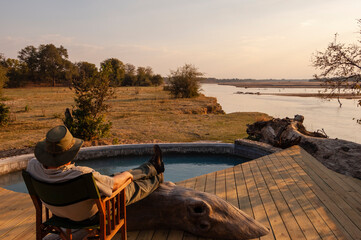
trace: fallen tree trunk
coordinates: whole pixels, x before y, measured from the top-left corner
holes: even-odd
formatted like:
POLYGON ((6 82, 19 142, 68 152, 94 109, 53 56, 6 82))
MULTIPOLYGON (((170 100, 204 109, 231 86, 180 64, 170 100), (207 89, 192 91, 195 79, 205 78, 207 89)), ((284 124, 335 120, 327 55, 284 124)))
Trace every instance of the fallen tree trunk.
POLYGON ((158 229, 177 229, 189 232, 195 235, 208 238, 225 239, 247 239, 256 238, 268 234, 269 230, 261 224, 234 206, 215 195, 177 186, 170 182, 165 182, 160 185, 160 187, 146 198, 127 207, 127 225, 129 230, 158 229))
POLYGON ((275 118, 271 120, 257 122, 248 126, 247 132, 251 138, 263 142, 270 144, 276 147, 286 148, 295 145, 299 145, 324 165, 330 169, 337 172, 357 178, 361 179, 361 144, 339 139, 331 139, 323 132, 310 132, 306 130, 303 124, 304 116, 296 115, 294 119, 287 118, 281 119, 275 118))

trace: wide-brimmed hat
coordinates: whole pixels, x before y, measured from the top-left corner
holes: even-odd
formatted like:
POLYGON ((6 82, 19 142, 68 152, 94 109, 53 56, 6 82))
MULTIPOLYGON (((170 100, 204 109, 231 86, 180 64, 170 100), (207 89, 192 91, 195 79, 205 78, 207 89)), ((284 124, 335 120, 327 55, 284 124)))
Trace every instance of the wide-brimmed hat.
POLYGON ((64 125, 62 125, 55 127, 48 131, 44 140, 37 143, 34 152, 36 159, 44 165, 50 167, 58 167, 67 163, 74 160, 74 159, 83 143, 83 140, 76 138, 74 138, 70 132, 64 125))

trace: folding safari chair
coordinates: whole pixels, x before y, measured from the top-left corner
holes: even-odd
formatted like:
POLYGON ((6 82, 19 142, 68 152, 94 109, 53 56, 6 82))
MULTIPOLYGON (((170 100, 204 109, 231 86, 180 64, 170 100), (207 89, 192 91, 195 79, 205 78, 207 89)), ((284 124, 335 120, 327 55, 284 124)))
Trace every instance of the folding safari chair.
POLYGON ((121 234, 122 240, 127 240, 126 227, 126 219, 125 188, 131 181, 130 179, 121 187, 114 192, 111 197, 101 198, 96 184, 91 173, 85 174, 68 181, 60 183, 46 183, 35 179, 27 172, 23 170, 22 174, 29 193, 36 210, 36 239, 40 240, 48 234, 53 233, 58 234, 64 240, 71 240, 72 236, 71 229, 98 229, 99 240, 110 240, 121 228, 121 234), (65 206, 79 202, 89 199, 93 199, 98 208, 98 212, 96 217, 100 217, 98 222, 96 218, 93 224, 85 221, 81 222, 75 222, 68 219, 56 216, 49 211, 42 203, 43 202, 55 206, 65 206), (45 216, 43 216, 43 209, 45 209, 45 216))

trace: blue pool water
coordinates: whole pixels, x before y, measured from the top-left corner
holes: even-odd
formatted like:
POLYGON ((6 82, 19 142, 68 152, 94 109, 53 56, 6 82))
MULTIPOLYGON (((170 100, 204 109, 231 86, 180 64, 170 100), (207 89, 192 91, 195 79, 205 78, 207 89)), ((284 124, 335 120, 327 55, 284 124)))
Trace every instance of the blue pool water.
MULTIPOLYGON (((248 159, 243 158, 231 155, 207 154, 195 154, 165 154, 163 158, 165 165, 165 174, 164 172, 165 181, 169 181, 176 182, 227 168, 237 165, 246 161, 248 161, 248 159)), ((88 166, 105 175, 110 175, 117 172, 121 172, 136 167, 150 159, 150 156, 120 156, 122 157, 87 160, 83 160, 76 163, 77 165, 88 166)), ((21 176, 21 171, 0 176, 0 187, 6 188, 6 189, 18 192, 27 192, 21 176)))

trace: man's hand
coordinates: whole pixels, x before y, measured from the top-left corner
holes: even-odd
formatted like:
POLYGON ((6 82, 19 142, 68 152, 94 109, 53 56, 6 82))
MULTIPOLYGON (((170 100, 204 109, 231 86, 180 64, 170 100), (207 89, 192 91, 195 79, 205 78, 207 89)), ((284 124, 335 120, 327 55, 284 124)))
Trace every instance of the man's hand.
POLYGON ((113 177, 114 181, 113 189, 112 190, 114 191, 118 189, 120 187, 130 178, 132 181, 133 179, 133 175, 130 173, 126 171, 121 173, 117 175, 116 175, 113 177))

